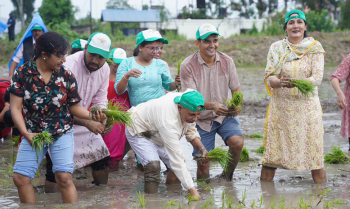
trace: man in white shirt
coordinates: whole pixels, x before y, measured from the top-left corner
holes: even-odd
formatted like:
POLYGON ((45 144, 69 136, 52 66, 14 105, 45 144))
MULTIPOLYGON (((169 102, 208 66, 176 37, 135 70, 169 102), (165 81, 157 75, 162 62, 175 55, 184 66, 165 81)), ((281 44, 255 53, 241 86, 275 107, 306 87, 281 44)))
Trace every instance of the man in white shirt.
MULTIPOLYGON (((144 167, 145 193, 157 193, 160 180, 160 158, 165 163, 170 170, 168 174, 166 183, 171 184, 180 181, 184 187, 193 196, 200 199, 200 196, 195 188, 190 172, 185 161, 185 156, 180 146, 180 140, 182 136, 186 136, 187 141, 191 143, 192 145, 201 155, 204 158, 207 153, 207 151, 201 142, 199 133, 197 131, 195 123, 205 109, 204 104, 204 97, 197 91, 188 89, 185 93, 169 93, 162 97, 140 104, 135 107, 131 108, 128 112, 132 113, 131 117, 133 121, 132 125, 126 128, 126 136, 128 141, 144 167)), ((208 160, 203 159, 205 164, 208 160)))
POLYGON ((36 41, 44 32, 44 31, 41 25, 37 24, 35 24, 31 29, 32 35, 25 39, 24 40, 16 54, 13 58, 13 60, 10 66, 9 76, 8 79, 11 80, 15 69, 17 68, 19 63, 21 62, 22 58, 24 58, 24 63, 31 60, 33 56, 34 52, 34 46, 36 41))

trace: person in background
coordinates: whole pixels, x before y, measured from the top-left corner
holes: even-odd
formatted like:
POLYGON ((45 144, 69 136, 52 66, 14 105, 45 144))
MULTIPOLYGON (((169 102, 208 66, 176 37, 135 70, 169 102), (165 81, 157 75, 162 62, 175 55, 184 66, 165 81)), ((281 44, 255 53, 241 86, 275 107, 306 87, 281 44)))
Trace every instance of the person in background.
POLYGON ((9 16, 9 18, 7 22, 7 25, 9 25, 8 30, 9 37, 9 41, 14 41, 15 39, 15 26, 16 22, 15 18, 14 18, 12 13, 10 13, 9 16))
POLYGON ((265 70, 265 82, 268 92, 271 96, 271 100, 267 112, 264 127, 264 145, 265 151, 263 159, 260 180, 273 181, 275 174, 277 168, 292 170, 311 170, 312 177, 315 183, 323 183, 327 181, 324 166, 324 152, 323 139, 324 131, 322 121, 322 110, 318 95, 318 87, 321 83, 323 78, 324 62, 324 58, 325 52, 321 44, 312 37, 307 37, 307 23, 305 15, 301 10, 292 10, 286 14, 283 28, 287 35, 287 37, 272 44, 267 55, 267 64, 265 70), (305 80, 313 83, 316 87, 312 95, 308 97, 304 96, 301 92, 290 83, 290 79, 305 80))
POLYGON ((10 65, 10 70, 8 79, 11 80, 12 77, 15 70, 18 66, 22 59, 24 59, 23 63, 29 61, 33 58, 34 52, 34 46, 39 37, 44 33, 43 27, 40 24, 36 23, 38 24, 34 24, 31 30, 32 35, 28 37, 21 43, 17 52, 14 56, 10 65))
POLYGON ((331 82, 334 89, 338 96, 338 99, 337 104, 340 109, 342 109, 342 117, 341 128, 340 132, 343 138, 348 138, 349 142, 349 145, 348 156, 350 156, 350 54, 348 54, 343 60, 338 67, 331 77, 331 82), (343 92, 340 87, 340 83, 342 82, 345 81, 344 90, 343 92))
POLYGON ((82 51, 85 49, 85 44, 86 46, 87 41, 83 39, 77 39, 73 41, 71 47, 71 51, 70 53, 71 55, 77 52, 82 51))
MULTIPOLYGON (((203 24, 197 29, 195 44, 200 50, 186 58, 181 65, 180 72, 183 90, 189 89, 196 89, 204 96, 206 109, 196 123, 196 127, 201 137, 201 141, 209 152, 215 148, 215 136, 217 132, 222 138, 226 146, 229 146, 229 152, 233 160, 227 167, 227 171, 222 174, 224 178, 228 181, 232 180, 233 173, 239 161, 244 142, 243 134, 240 127, 238 118, 234 117, 239 114, 240 110, 236 109, 229 110, 222 103, 227 98, 229 93, 233 96, 234 92, 241 90, 237 72, 232 58, 225 54, 218 51, 219 43, 219 34, 216 28, 210 24, 203 24)), ((197 179, 209 179, 209 170, 210 162, 205 164, 201 163, 197 163, 197 179)), ((198 154, 198 151, 194 149, 192 155, 198 154)))
MULTIPOLYGON (((49 32, 39 37, 35 47, 35 56, 33 61, 27 62, 18 69, 13 76, 11 84, 9 88, 12 120, 23 136, 14 168, 13 180, 18 190, 19 198, 22 203, 35 203, 36 201, 34 189, 31 182, 48 148, 52 157, 53 165, 53 170, 64 203, 71 203, 78 200, 77 192, 72 180, 73 167, 74 167, 73 159, 74 147, 73 115, 80 118, 91 120, 90 114, 85 108, 80 105, 80 97, 78 93, 78 86, 74 75, 63 66, 69 45, 64 37, 55 32, 49 32), (36 148, 32 147, 33 138, 39 133, 47 132, 52 136, 54 143, 44 146, 37 157, 36 148), (23 119, 22 111, 26 114, 23 119)), ((105 118, 105 114, 101 119, 105 118)))
POLYGON ((184 188, 195 198, 200 199, 200 196, 195 187, 189 170, 185 161, 185 156, 180 145, 180 140, 184 135, 187 141, 200 153, 204 163, 208 161, 205 157, 207 151, 201 142, 201 139, 196 129, 195 124, 203 110, 205 110, 203 96, 197 91, 189 89, 183 93, 169 93, 165 96, 142 103, 130 109, 131 117, 133 121, 131 125, 126 127, 126 136, 132 148, 139 158, 144 168, 144 191, 151 194, 158 193, 158 186, 160 182, 160 170, 161 172, 160 159, 164 162, 169 169, 166 180, 166 184, 175 184, 181 182, 184 188))
MULTIPOLYGON (((109 169, 112 170, 118 170, 119 161, 123 158, 124 154, 124 150, 127 151, 129 150, 129 146, 126 141, 125 130, 125 125, 120 123, 118 124, 114 124, 111 128, 110 132, 102 135, 104 141, 109 150, 110 154, 110 158, 109 169), (127 149, 124 149, 126 145, 127 149)), ((116 74, 119 66, 122 61, 127 58, 126 52, 121 48, 114 48, 111 52, 107 61, 109 65, 110 69, 109 80, 108 92, 107 96, 108 100, 111 104, 116 104, 122 106, 125 111, 129 109, 130 105, 127 91, 120 95, 117 94, 114 87, 115 86, 116 74)))

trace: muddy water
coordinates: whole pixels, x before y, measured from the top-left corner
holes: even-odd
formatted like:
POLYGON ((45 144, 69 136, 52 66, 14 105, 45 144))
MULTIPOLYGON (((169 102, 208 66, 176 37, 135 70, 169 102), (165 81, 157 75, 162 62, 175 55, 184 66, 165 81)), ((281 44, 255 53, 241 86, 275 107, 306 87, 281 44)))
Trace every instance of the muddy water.
MULTIPOLYGON (((312 205, 321 208, 325 207, 327 202, 338 198, 347 205, 334 207, 339 208, 350 208, 349 198, 350 194, 350 165, 326 165, 328 183, 319 185, 313 183, 310 171, 292 171, 278 169, 273 182, 263 182, 259 180, 262 156, 253 151, 262 145, 262 140, 245 137, 245 145, 250 152, 251 161, 244 163, 239 163, 232 182, 227 182, 216 177, 223 172, 219 165, 212 163, 210 170, 211 180, 209 186, 213 189, 207 190, 196 183, 195 184, 204 200, 187 204, 187 192, 179 185, 165 186, 165 166, 162 164, 162 181, 159 188, 159 193, 155 195, 146 195, 147 201, 146 208, 163 208, 166 203, 172 200, 186 208, 201 208, 212 195, 215 203, 207 208, 221 208, 223 203, 222 198, 223 190, 227 191, 229 197, 234 199, 234 209, 242 199, 242 193, 246 192, 246 197, 244 203, 248 209, 255 201, 255 206, 259 209, 259 200, 264 199, 261 208, 271 207, 275 202, 275 208, 280 208, 282 195, 285 200, 284 206, 290 208, 291 203, 295 209, 302 197, 308 205, 312 205), (317 195, 325 189, 332 190, 321 200, 317 195), (310 204, 310 200, 314 201, 310 204)), ((11 180, 6 180, 4 174, 0 174, 0 178, 6 182, 1 184, 10 187, 6 189, 0 189, 0 208, 102 208, 136 208, 138 201, 136 191, 143 191, 143 173, 136 168, 135 157, 130 151, 121 163, 119 170, 110 172, 108 186, 96 186, 92 184, 91 169, 87 168, 75 171, 73 179, 78 191, 79 199, 78 203, 63 205, 60 194, 44 194, 43 189, 45 174, 44 167, 40 171, 40 177, 34 177, 33 184, 36 190, 37 204, 33 205, 20 204, 16 189, 11 180)), ((340 111, 334 111, 323 115, 323 120, 325 132, 324 139, 325 154, 335 145, 340 146, 343 151, 347 151, 348 145, 347 140, 341 138, 339 133, 340 125, 340 111)), ((250 98, 259 98, 267 96, 261 79, 263 69, 238 69, 243 92, 250 98)), ((247 134, 258 133, 263 134, 264 111, 256 114, 246 114, 239 116, 243 133, 247 134)), ((0 144, 0 169, 4 170, 9 167, 6 163, 11 163, 10 157, 16 152, 8 147, 10 140, 2 140, 0 144)), ((191 145, 182 138, 181 145, 186 156, 186 161, 194 179, 196 175, 196 164, 192 159, 191 154, 192 150, 191 145)), ((320 95, 331 98, 335 97, 329 82, 323 82, 320 88, 320 95)), ((222 139, 217 135, 216 140, 216 146, 224 145, 222 139)), ((326 69, 324 78, 328 78, 334 69, 326 69)))

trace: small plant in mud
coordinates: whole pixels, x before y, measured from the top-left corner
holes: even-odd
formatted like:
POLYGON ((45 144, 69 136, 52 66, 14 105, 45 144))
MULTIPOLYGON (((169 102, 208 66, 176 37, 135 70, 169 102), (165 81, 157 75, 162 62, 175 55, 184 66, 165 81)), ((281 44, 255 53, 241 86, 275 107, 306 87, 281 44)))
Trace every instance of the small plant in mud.
POLYGON ((144 208, 145 207, 147 203, 147 199, 145 198, 144 194, 141 193, 141 191, 138 191, 137 194, 139 202, 140 207, 144 208))
POLYGON ((246 147, 243 147, 240 158, 240 160, 238 161, 243 162, 248 162, 250 158, 249 155, 249 153, 246 147))
POLYGON ((241 199, 240 204, 245 205, 245 201, 247 196, 246 187, 245 189, 242 193, 242 201, 241 199))
POLYGON ((174 199, 169 201, 164 205, 164 208, 173 207, 171 206, 176 206, 175 200, 174 199))
POLYGON ((197 182, 197 184, 201 187, 207 192, 212 190, 214 188, 212 187, 208 184, 205 182, 197 182))
MULTIPOLYGON (((206 154, 205 158, 208 158, 210 161, 217 162, 221 165, 224 171, 228 170, 227 169, 228 163, 232 163, 233 161, 233 160, 230 153, 226 150, 220 147, 218 147, 206 154)), ((195 155, 194 158, 194 160, 198 161, 202 160, 202 157, 199 155, 195 155)))
POLYGON ((252 134, 248 137, 253 138, 259 138, 259 139, 263 138, 263 135, 255 133, 253 134, 252 134))
POLYGON ((198 198, 193 196, 189 193, 188 196, 188 200, 187 204, 191 204, 189 203, 193 201, 198 201, 198 198))
POLYGON ((325 155, 324 162, 330 164, 345 164, 349 163, 349 157, 337 146, 333 146, 331 152, 325 155))
POLYGON ((259 202, 259 208, 261 209, 262 207, 264 202, 263 201, 263 196, 261 195, 259 202))
POLYGON ((265 150, 264 146, 263 145, 261 146, 257 149, 255 151, 257 152, 255 153, 264 154, 265 150))

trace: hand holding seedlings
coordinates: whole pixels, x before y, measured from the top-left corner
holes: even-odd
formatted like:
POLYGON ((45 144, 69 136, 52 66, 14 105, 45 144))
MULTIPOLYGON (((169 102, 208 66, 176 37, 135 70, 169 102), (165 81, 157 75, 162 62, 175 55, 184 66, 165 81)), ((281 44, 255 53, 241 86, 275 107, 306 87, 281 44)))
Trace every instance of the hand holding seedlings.
POLYGON ((229 111, 225 105, 215 102, 212 102, 214 103, 210 106, 212 106, 212 110, 218 115, 227 116, 229 113, 229 111))
POLYGON ((23 135, 31 146, 32 146, 32 143, 33 139, 36 135, 36 133, 30 133, 28 132, 24 134, 23 135))
POLYGON ((280 80, 280 84, 281 88, 291 88, 295 87, 291 84, 291 81, 290 83, 291 79, 286 77, 282 77, 280 80))
POLYGON ((53 143, 53 139, 50 133, 46 131, 42 133, 33 134, 36 136, 32 137, 31 145, 34 150, 35 148, 37 159, 37 163, 39 158, 39 153, 42 152, 44 146, 47 146, 53 143))
POLYGON ((205 157, 208 152, 205 148, 203 150, 202 148, 199 152, 201 155, 202 159, 201 160, 201 164, 205 164, 209 162, 209 159, 205 157))
POLYGON ((95 121, 102 122, 106 120, 107 118, 107 116, 101 111, 103 110, 97 110, 95 114, 91 114, 91 119, 95 121))
POLYGON ((308 97, 314 94, 315 86, 314 84, 309 81, 305 80, 291 80, 290 82, 294 88, 295 87, 299 89, 298 90, 305 96, 308 97))
POLYGON ((227 106, 228 110, 228 115, 231 116, 235 116, 239 114, 242 108, 243 96, 242 92, 240 91, 235 91, 233 94, 232 99, 230 100, 225 100, 224 103, 227 106))

